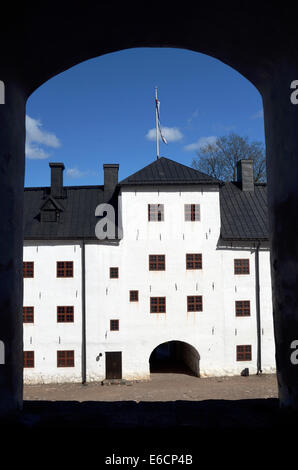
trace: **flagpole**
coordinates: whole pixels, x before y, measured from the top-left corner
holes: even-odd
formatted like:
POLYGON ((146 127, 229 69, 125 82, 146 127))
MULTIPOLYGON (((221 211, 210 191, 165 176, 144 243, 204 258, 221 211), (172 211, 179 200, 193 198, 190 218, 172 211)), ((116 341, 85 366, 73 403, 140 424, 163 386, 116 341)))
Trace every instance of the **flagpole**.
POLYGON ((159 141, 158 124, 158 106, 157 91, 157 87, 155 87, 155 98, 156 122, 156 148, 157 160, 159 157, 159 141))

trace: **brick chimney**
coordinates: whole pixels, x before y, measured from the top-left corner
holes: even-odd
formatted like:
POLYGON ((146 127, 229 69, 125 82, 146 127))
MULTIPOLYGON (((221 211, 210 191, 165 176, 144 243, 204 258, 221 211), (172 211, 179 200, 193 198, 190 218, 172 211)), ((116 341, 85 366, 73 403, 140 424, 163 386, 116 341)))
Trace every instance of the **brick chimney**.
POLYGON ((64 194, 63 189, 63 172, 64 168, 65 168, 63 163, 49 163, 49 165, 51 169, 51 196, 55 198, 62 198, 64 194))
POLYGON ((105 164, 103 165, 104 171, 104 201, 107 202, 111 199, 115 191, 116 187, 118 183, 118 176, 119 164, 105 164))
POLYGON ((253 160, 251 159, 242 159, 237 162, 237 182, 241 183, 242 192, 243 191, 254 191, 254 179, 253 164, 253 160))

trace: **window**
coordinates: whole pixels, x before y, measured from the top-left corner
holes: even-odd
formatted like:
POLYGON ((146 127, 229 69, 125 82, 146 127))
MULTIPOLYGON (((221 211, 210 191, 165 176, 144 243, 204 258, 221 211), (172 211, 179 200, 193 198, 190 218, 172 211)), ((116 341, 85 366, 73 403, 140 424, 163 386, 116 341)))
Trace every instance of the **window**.
POLYGON ((234 259, 234 274, 249 274, 249 259, 234 259))
POLYGON ((162 204, 148 204, 148 221, 164 221, 164 205, 162 204))
POLYGON ((24 351, 24 368, 34 368, 34 351, 24 351))
POLYGON ((161 270, 165 270, 165 255, 149 255, 149 270, 152 271, 156 270, 160 271, 161 270))
POLYGON ((251 345, 238 345, 237 348, 237 352, 236 357, 237 355, 237 361, 251 361, 252 357, 252 349, 251 345))
POLYGON ((30 307, 23 307, 23 323, 33 323, 34 321, 34 307, 32 306, 30 307))
POLYGON ((117 267, 110 267, 110 278, 113 279, 119 278, 119 268, 117 267))
POLYGON ((62 351, 57 351, 57 367, 74 367, 74 350, 64 350, 62 351))
POLYGON ((185 211, 185 221, 199 221, 200 219, 200 205, 198 204, 186 204, 184 205, 185 211))
POLYGON ((23 274, 24 278, 33 278, 34 276, 34 262, 23 262, 23 274))
POLYGON ((71 261, 61 261, 57 262, 57 277, 73 277, 73 262, 71 261))
POLYGON ((203 310, 202 305, 202 296, 187 296, 187 310, 188 312, 201 311, 203 310))
POLYGON ((235 308, 236 316, 250 316, 250 301, 235 301, 235 308))
POLYGON ((74 307, 72 306, 57 306, 57 322, 74 322, 74 307))
POLYGON ((186 254, 186 269, 202 269, 202 254, 186 254))
POLYGON ((113 320, 110 320, 110 331, 119 331, 119 320, 115 319, 111 319, 113 320))
POLYGON ((165 313, 166 311, 166 297, 151 297, 150 300, 150 313, 165 313))
POLYGON ((138 290, 130 290, 130 302, 138 302, 139 299, 138 290))

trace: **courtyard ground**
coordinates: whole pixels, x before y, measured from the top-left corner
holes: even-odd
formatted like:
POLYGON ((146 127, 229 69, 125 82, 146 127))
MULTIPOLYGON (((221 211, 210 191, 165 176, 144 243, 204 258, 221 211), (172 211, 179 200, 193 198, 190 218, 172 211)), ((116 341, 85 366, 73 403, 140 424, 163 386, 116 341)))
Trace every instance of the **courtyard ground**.
POLYGON ((276 375, 251 375, 247 377, 240 376, 200 378, 185 374, 167 373, 156 373, 151 375, 151 381, 130 383, 126 385, 101 385, 101 383, 90 383, 83 385, 79 383, 60 384, 24 385, 24 400, 71 401, 133 401, 137 402, 144 401, 169 401, 184 400, 197 401, 214 399, 219 400, 234 400, 264 398, 278 398, 276 375))

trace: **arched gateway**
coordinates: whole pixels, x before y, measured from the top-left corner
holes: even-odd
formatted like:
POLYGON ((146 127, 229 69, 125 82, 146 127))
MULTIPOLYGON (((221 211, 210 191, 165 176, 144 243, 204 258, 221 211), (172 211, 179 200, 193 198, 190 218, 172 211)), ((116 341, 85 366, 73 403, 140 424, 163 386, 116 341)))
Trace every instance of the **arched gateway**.
MULTIPOLYGON (((165 1, 159 4, 158 15, 153 7, 145 8, 142 2, 130 4, 118 1, 116 6, 110 2, 95 2, 64 4, 53 0, 39 5, 29 1, 18 9, 6 2, 6 17, 0 32, 2 51, 0 62, 0 79, 5 87, 5 104, 0 104, 0 195, 1 201, 0 252, 0 339, 5 346, 5 364, 0 365, 0 416, 22 408, 23 333, 22 328, 22 298, 23 214, 25 154, 25 115, 26 101, 32 92, 53 76, 85 60, 111 52, 134 47, 179 47, 211 55, 234 68, 249 80, 260 92, 263 100, 265 125, 272 280, 273 284, 273 304, 277 369, 280 403, 298 410, 298 366, 291 363, 291 344, 298 339, 298 296, 297 283, 298 261, 298 231, 297 216, 298 194, 298 139, 297 135, 298 107, 295 99, 291 101, 291 95, 298 79, 297 47, 298 33, 295 17, 286 2, 273 4, 266 2, 194 2, 183 5, 165 1)), ((214 93, 220 93, 220 80, 214 93)))
POLYGON ((173 340, 159 344, 152 352, 149 359, 150 368, 150 372, 162 372, 164 373, 169 372, 184 373, 200 377, 200 357, 198 351, 193 346, 186 342, 173 340))

